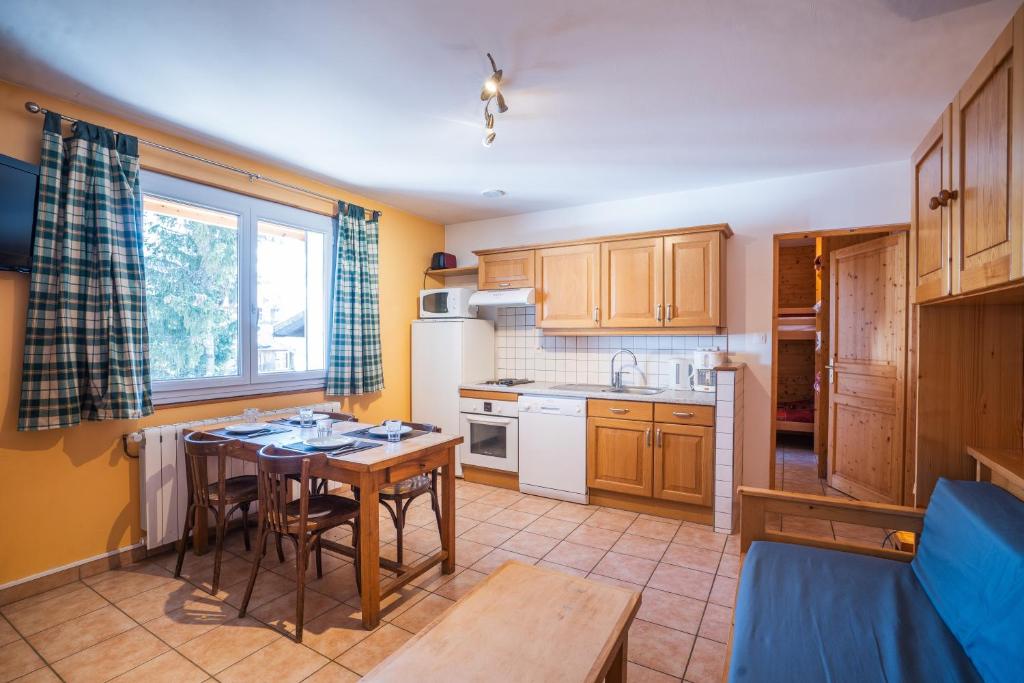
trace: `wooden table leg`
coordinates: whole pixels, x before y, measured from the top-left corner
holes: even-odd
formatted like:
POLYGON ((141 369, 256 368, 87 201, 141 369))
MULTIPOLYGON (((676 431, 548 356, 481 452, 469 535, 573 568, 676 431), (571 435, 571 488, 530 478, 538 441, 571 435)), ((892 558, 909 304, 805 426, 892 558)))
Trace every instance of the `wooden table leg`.
POLYGON ((606 683, 624 683, 627 679, 627 647, 628 633, 623 638, 622 642, 612 661, 606 677, 606 683))
POLYGON ((447 552, 447 556, 442 565, 442 574, 452 574, 455 570, 455 540, 456 536, 455 517, 455 448, 448 448, 448 461, 442 471, 442 499, 441 503, 442 513, 442 547, 447 552))
POLYGON ((380 553, 379 538, 379 492, 377 483, 373 473, 364 473, 360 478, 359 552, 360 556, 359 568, 361 584, 361 609, 363 627, 369 630, 377 627, 380 620, 380 576, 379 557, 380 553))

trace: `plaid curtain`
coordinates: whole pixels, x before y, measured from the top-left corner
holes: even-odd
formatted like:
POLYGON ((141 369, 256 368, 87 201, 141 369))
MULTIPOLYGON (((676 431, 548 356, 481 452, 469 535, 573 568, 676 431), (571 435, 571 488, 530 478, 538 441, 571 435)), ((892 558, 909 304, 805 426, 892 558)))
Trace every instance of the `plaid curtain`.
POLYGON ((380 335, 378 281, 379 263, 378 240, 378 213, 374 212, 371 221, 365 221, 365 209, 354 205, 339 203, 337 242, 334 261, 334 281, 333 310, 327 370, 326 393, 333 395, 348 395, 375 392, 384 388, 380 335))
POLYGON ((23 431, 59 428, 78 424, 82 420, 134 419, 152 413, 143 259, 138 139, 83 122, 74 123, 71 137, 62 139, 60 114, 46 113, 44 124, 18 429, 23 431))

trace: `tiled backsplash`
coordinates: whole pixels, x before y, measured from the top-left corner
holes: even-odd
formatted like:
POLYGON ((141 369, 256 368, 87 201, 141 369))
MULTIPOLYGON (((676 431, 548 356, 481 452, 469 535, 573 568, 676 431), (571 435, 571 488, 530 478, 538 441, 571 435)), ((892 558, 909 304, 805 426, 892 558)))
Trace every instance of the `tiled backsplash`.
MULTIPOLYGON (((687 352, 700 348, 717 348, 727 351, 727 336, 694 336, 674 335, 569 337, 544 335, 535 325, 535 306, 497 308, 495 315, 496 374, 500 377, 523 377, 536 381, 567 383, 610 383, 609 365, 612 354, 621 349, 628 349, 637 356, 639 366, 646 377, 637 377, 634 370, 623 374, 624 383, 666 386, 672 381, 670 359, 690 356, 687 352)), ((619 357, 627 366, 631 359, 619 357)))

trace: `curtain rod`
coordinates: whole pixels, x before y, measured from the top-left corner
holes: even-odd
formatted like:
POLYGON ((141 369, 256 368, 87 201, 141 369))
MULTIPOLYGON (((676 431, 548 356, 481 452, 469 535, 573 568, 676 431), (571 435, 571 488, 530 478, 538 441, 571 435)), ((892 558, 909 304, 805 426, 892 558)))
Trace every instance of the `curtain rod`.
MULTIPOLYGON (((336 198, 316 192, 300 186, 269 178, 260 174, 223 163, 138 137, 139 143, 203 163, 210 165, 248 177, 250 182, 260 181, 283 188, 318 198, 336 205, 340 201, 336 198)), ((45 114, 50 112, 35 102, 27 101, 24 106, 29 113, 36 114, 45 114)), ((73 123, 78 123, 77 119, 60 114, 63 120, 73 123)), ((381 216, 383 211, 368 209, 363 210, 381 216)), ((348 202, 343 202, 347 206, 348 202)))

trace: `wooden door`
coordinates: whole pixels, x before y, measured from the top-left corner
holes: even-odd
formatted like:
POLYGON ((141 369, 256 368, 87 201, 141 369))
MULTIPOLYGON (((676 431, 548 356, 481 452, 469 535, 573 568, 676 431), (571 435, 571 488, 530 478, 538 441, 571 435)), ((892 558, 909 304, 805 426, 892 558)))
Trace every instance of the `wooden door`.
POLYGON ((832 251, 830 259, 830 355, 828 481, 831 486, 859 499, 900 504, 902 492, 905 395, 907 272, 906 237, 903 233, 832 251))
POLYGON ((536 253, 537 288, 536 293, 537 326, 544 328, 594 328, 600 326, 600 245, 596 243, 539 249, 536 253))
POLYGON ((479 259, 478 282, 478 289, 487 290, 526 287, 534 287, 535 254, 533 250, 525 250, 481 255, 479 259))
POLYGON ((656 423, 653 465, 653 494, 656 498, 710 507, 713 500, 714 428, 699 426, 656 423))
POLYGON ((607 242, 601 244, 601 324, 605 327, 625 328, 632 327, 661 327, 663 318, 663 237, 607 242))
POLYGON ((725 324, 723 315, 724 281, 722 277, 724 270, 724 251, 722 247, 722 234, 717 232, 695 233, 664 237, 664 286, 666 310, 664 326, 669 327, 719 327, 725 324))
POLYGON ((950 200, 941 199, 944 189, 947 193, 952 189, 950 183, 950 150, 952 107, 949 107, 933 126, 912 156, 912 180, 913 186, 911 224, 912 253, 911 260, 914 265, 912 293, 915 301, 921 303, 947 296, 951 293, 950 255, 951 251, 950 200))
POLYGON ((597 417, 588 417, 587 459, 587 481, 590 488, 648 497, 652 495, 652 423, 639 421, 597 417))
POLYGON ((952 140, 952 185, 956 195, 951 200, 953 245, 952 292, 957 293, 976 291, 1021 277, 1022 185, 1024 166, 1024 113, 1021 106, 1024 87, 1024 49, 1014 49, 1022 28, 1020 12, 1000 35, 958 94, 953 107, 952 140))

